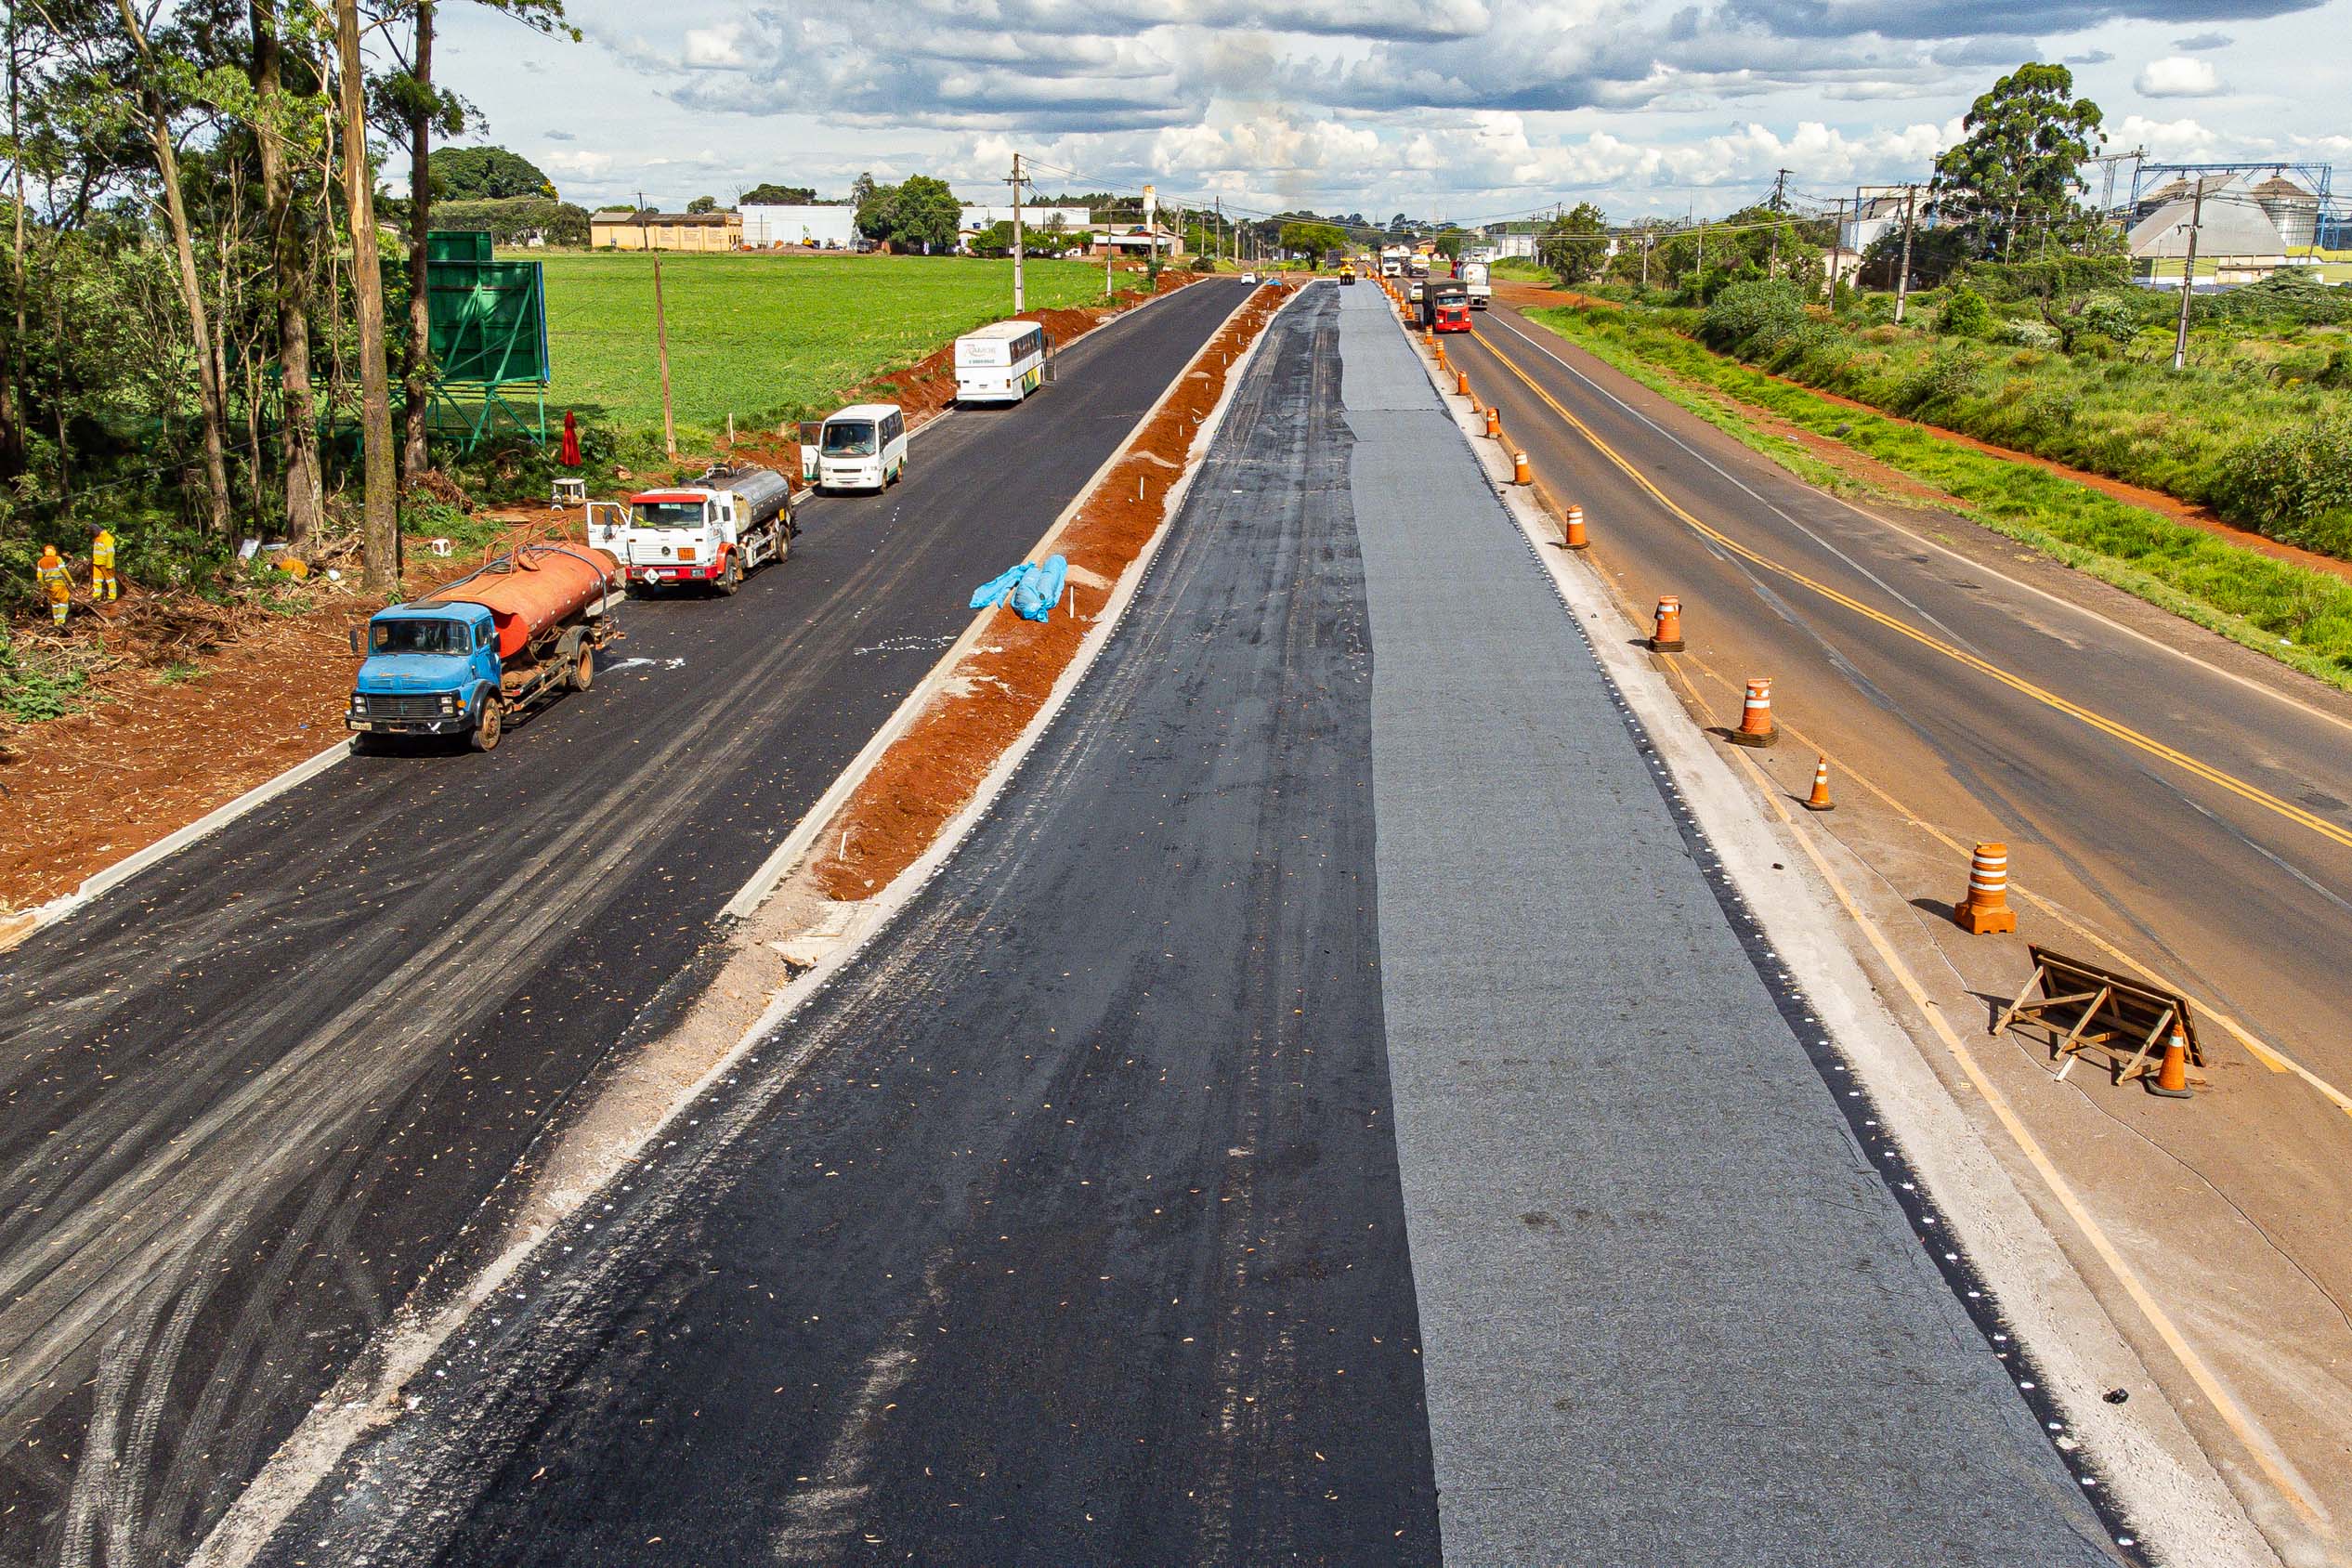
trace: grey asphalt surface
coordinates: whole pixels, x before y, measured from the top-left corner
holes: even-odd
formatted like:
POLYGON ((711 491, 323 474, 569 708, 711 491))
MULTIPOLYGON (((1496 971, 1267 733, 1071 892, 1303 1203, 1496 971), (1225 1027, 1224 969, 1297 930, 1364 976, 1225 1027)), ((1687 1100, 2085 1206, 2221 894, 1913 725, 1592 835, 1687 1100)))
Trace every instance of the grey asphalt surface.
POLYGON ((1378 307, 1377 291, 1318 288, 1280 317, 1130 615, 991 815, 909 907, 594 1212, 572 1221, 423 1385, 422 1403, 318 1489, 268 1561, 468 1564, 781 1562, 2087 1564, 2107 1561, 2103 1531, 1994 1352, 1926 1254, 1789 1020, 1804 1016, 1734 915, 1575 628, 1378 307))
POLYGON ((966 624, 969 586, 1019 558, 1244 294, 1212 281, 1120 320, 1065 354, 1056 387, 1015 410, 961 413, 917 439, 907 481, 883 496, 818 502, 791 556, 725 602, 682 598, 633 604, 598 684, 514 726, 498 752, 355 757, 0 956, 0 987, 15 999, 0 1033, 0 1563, 176 1562, 402 1300, 451 1285, 524 1161, 611 1053, 659 1030, 704 984, 722 906, 966 624))
POLYGON ((1373 647, 1373 769, 1383 1007, 1447 1561, 1460 1563, 2059 1564, 2106 1561, 2106 1533, 1875 1169, 1739 933, 1580 631, 1496 497, 1375 290, 1341 292, 1353 512, 1364 555, 1373 647))

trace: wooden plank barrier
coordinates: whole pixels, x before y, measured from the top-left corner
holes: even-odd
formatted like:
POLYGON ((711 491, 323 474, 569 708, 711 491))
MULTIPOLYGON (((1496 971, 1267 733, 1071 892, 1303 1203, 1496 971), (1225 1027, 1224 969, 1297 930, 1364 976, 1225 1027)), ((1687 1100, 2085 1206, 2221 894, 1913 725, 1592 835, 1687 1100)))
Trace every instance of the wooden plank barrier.
POLYGON ((2116 972, 2029 943, 2034 969, 2015 1000, 1999 1014, 1989 1032, 1996 1034, 2031 1024, 2046 1032, 2053 1060, 2064 1059, 2057 1077, 2063 1080, 2083 1051, 2103 1052, 2109 1060, 2111 1082, 2119 1083, 2157 1074, 2168 1039, 2176 1031, 2182 1039, 2189 1062, 2204 1066, 2188 999, 2116 972))

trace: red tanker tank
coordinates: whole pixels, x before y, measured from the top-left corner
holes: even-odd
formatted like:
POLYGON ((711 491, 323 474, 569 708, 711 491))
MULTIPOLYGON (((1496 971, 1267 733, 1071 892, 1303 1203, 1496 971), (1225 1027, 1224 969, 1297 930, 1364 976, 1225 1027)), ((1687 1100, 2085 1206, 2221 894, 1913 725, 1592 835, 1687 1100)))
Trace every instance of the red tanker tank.
POLYGON ((542 631, 559 624, 607 595, 620 591, 623 580, 618 560, 602 549, 574 544, 535 544, 495 558, 473 573, 422 596, 416 603, 470 602, 490 609, 497 630, 502 661, 514 660, 542 631))

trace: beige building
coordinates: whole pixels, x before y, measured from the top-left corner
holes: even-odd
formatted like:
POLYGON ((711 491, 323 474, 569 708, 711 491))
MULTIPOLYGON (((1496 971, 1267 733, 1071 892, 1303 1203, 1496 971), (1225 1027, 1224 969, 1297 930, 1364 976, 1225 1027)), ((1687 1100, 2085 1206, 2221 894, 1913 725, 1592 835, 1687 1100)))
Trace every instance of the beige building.
POLYGON ((596 249, 723 252, 743 248, 743 224, 738 213, 673 214, 621 210, 595 213, 591 218, 591 244, 596 249))

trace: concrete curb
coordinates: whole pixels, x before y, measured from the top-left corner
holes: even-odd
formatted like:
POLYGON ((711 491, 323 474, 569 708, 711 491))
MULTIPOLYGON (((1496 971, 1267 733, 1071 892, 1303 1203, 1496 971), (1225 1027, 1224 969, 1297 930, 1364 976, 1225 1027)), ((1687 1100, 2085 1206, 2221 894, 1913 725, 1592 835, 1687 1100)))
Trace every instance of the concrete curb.
POLYGON ((1490 441, 1425 349, 1408 335, 1435 392, 1573 615, 1586 625, 1597 659, 1649 736, 1733 883, 1875 1102, 1899 1144, 2032 1354, 2066 1419, 2068 1442, 2080 1442, 2109 1478, 2126 1512, 2154 1533, 2164 1562, 2213 1568, 2279 1561, 2050 1229, 1888 1005, 1847 942, 1842 915, 1827 884, 1778 868, 1796 865, 1808 847, 1767 817, 1757 794, 1710 742, 1660 672, 1626 634, 1645 630, 1625 620, 1587 556, 1572 562, 1528 487, 1515 486, 1505 447, 1490 441), (2114 1386, 2142 1393, 2123 1406, 2100 1396, 2114 1386))
POLYGON ((28 923, 0 938, 0 951, 6 951, 37 931, 66 919, 105 893, 322 772, 351 753, 354 742, 348 738, 266 780, 202 817, 85 879, 74 891, 32 908, 28 923))
MULTIPOLYGON (((241 1568, 261 1551, 316 1484, 329 1474, 359 1438, 387 1418, 399 1390, 422 1374, 474 1312, 504 1289, 566 1217, 636 1160, 675 1120, 741 1068, 742 1062, 856 955, 885 921, 925 886, 1001 793, 1107 643, 1161 549, 1196 475, 1267 333, 1263 332, 1233 365, 1221 398, 1196 431, 1184 472, 1167 492, 1161 523, 1126 569, 1045 702, 989 770, 965 808, 948 821, 921 857, 862 902, 837 942, 811 969, 782 987, 733 1044, 632 1140, 604 1150, 605 1169, 581 1184, 577 1203, 491 1260, 454 1298, 425 1317, 399 1315, 363 1375, 327 1391, 189 1557, 189 1568, 241 1568)), ((1205 343, 1073 503, 1039 541, 1049 545, 1208 351, 1205 343)), ((804 851, 831 815, 824 802, 854 789, 873 764, 862 751, 773 856, 774 864, 797 839, 804 851)), ((963 642, 1000 611, 983 613, 893 716, 910 715, 958 659, 963 642)), ((771 875, 766 864, 733 900, 755 910, 792 866, 788 858, 771 875)), ((766 1070, 790 1078, 805 1064, 805 1047, 766 1070)), ((1235 315, 1255 294, 1237 302, 1235 315)))

